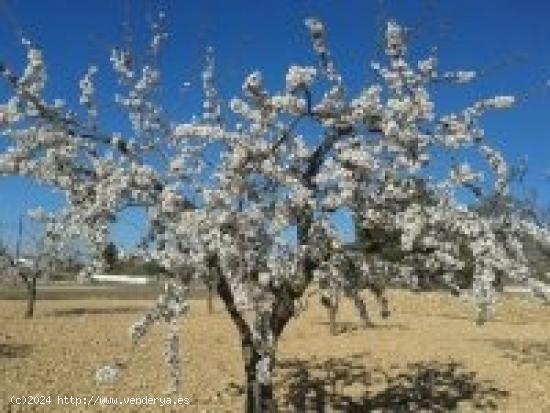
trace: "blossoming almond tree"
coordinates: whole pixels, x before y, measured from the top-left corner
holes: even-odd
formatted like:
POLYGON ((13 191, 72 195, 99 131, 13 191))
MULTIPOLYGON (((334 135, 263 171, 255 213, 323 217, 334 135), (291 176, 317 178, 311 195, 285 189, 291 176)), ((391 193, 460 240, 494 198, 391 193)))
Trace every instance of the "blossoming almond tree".
POLYGON ((34 314, 36 299, 37 278, 40 278, 42 271, 37 262, 32 262, 27 259, 20 259, 15 256, 4 246, 0 246, 0 272, 3 278, 7 279, 10 278, 17 282, 17 280, 22 281, 25 287, 27 295, 27 305, 25 313, 25 318, 32 318, 34 314))
MULTIPOLYGON (((320 291, 320 303, 328 309, 330 331, 332 335, 337 335, 336 317, 342 295, 352 300, 365 327, 369 327, 373 325, 365 302, 361 294, 364 290, 368 290, 374 294, 381 307, 381 315, 384 319, 389 316, 388 300, 385 294, 385 277, 381 277, 380 272, 371 271, 367 259, 366 249, 362 246, 344 245, 338 241, 337 233, 330 237, 326 236, 327 240, 332 245, 325 245, 323 249, 333 257, 326 256, 322 262, 331 263, 331 267, 318 271, 317 279, 320 291)), ((302 301, 304 309, 307 305, 307 300, 312 293, 308 293, 302 301)))
MULTIPOLYGON (((473 186, 480 177, 465 163, 452 168, 447 179, 427 181, 437 197, 432 206, 415 203, 415 180, 424 177, 435 147, 451 151, 465 147, 477 147, 495 174, 495 190, 504 194, 506 165, 501 155, 485 143, 478 119, 488 110, 509 108, 515 102, 511 95, 480 100, 460 112, 436 118, 429 90, 433 83, 444 81, 463 83, 475 77, 473 72, 439 72, 433 55, 413 66, 407 60, 406 30, 391 20, 385 31, 386 61, 372 64, 378 79, 355 96, 350 96, 329 50, 323 23, 313 18, 306 20, 318 62, 310 66, 291 66, 286 74, 284 89, 274 93, 265 89, 260 71, 249 74, 243 83, 242 95, 230 101, 233 122, 226 121, 214 83, 214 55, 209 52, 203 76, 204 95, 203 118, 180 123, 166 120, 161 106, 154 99, 161 75, 152 58, 139 69, 128 50, 114 49, 110 58, 121 85, 115 101, 128 112, 133 131, 132 136, 103 132, 96 118, 101 107, 95 100, 96 67, 90 67, 79 84, 86 117, 79 116, 60 100, 47 101, 43 94, 46 77, 45 62, 39 49, 27 41, 28 65, 20 76, 1 64, 0 72, 14 93, 0 108, 0 127, 11 144, 0 160, 2 173, 26 175, 64 191, 68 205, 50 224, 50 231, 87 238, 94 258, 84 274, 101 269, 101 252, 106 244, 109 225, 123 208, 137 205, 146 206, 149 220, 148 247, 142 250, 172 274, 156 306, 131 328, 132 337, 138 341, 155 321, 165 321, 170 328, 165 348, 173 392, 181 381, 177 321, 186 311, 187 284, 194 278, 215 276, 217 291, 240 334, 245 371, 246 412, 274 410, 272 378, 278 340, 311 283, 324 277, 343 276, 336 232, 331 229, 331 214, 342 207, 352 211, 353 219, 368 228, 374 224, 399 231, 403 250, 414 250, 415 244, 430 247, 430 254, 418 254, 398 266, 398 271, 384 274, 388 282, 392 277, 413 284, 412 261, 419 261, 452 288, 456 271, 461 265, 456 239, 464 240, 475 258, 473 297, 478 309, 478 319, 484 322, 494 300, 493 283, 495 271, 505 271, 518 281, 529 282, 528 270, 518 235, 527 232, 549 243, 549 230, 511 215, 483 218, 455 200, 454 190, 461 186, 473 186), (303 122, 315 123, 320 132, 303 137, 299 132, 303 122), (297 233, 295 244, 282 235, 291 228, 297 233)), ((155 25, 148 55, 156 56, 167 36, 160 19, 155 25)))
POLYGON ((0 242, 0 275, 4 280, 11 279, 16 283, 21 280, 25 288, 27 303, 25 314, 25 318, 34 318, 37 296, 37 283, 39 279, 50 276, 56 260, 60 260, 67 255, 68 249, 64 249, 64 244, 53 234, 48 234, 48 236, 40 237, 37 241, 33 253, 29 254, 24 258, 20 258, 18 253, 14 253, 4 244, 0 242))

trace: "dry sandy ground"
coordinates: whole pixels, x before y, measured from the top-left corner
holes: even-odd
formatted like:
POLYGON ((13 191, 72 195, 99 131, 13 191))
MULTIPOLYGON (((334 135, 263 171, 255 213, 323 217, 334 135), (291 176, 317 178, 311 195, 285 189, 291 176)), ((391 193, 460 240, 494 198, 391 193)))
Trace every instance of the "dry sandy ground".
MULTIPOLYGON (((276 384, 278 404, 280 412, 333 411, 366 412, 449 411, 550 412, 550 309, 518 297, 507 298, 498 306, 495 320, 481 328, 472 324, 470 304, 437 293, 420 295, 394 291, 390 293, 393 315, 387 320, 376 319, 376 327, 369 329, 360 328, 357 316, 349 302, 345 302, 339 316, 341 333, 336 336, 329 336, 326 313, 312 297, 307 311, 289 324, 280 342, 276 384)), ((36 319, 22 320, 24 302, 0 301, 0 412, 132 412, 159 411, 242 412, 243 399, 240 393, 242 365, 238 335, 218 302, 216 314, 207 315, 205 301, 194 301, 191 314, 181 325, 184 366, 184 383, 181 395, 190 399, 190 405, 173 408, 154 406, 109 406, 81 407, 57 405, 57 396, 75 396, 162 397, 166 381, 162 354, 163 326, 157 328, 133 351, 128 334, 129 326, 150 303, 144 301, 43 301, 38 303, 36 319), (116 361, 124 363, 123 374, 116 385, 100 385, 95 382, 96 367, 116 361), (50 406, 9 406, 10 395, 52 395, 50 406)))

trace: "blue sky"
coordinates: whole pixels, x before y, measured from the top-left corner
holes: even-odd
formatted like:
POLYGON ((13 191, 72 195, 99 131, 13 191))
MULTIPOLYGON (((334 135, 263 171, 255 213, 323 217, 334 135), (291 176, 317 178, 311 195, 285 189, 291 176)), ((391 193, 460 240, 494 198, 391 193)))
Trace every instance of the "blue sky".
MULTIPOLYGON (((160 100, 174 120, 200 112, 200 73, 206 47, 213 46, 216 52, 217 68, 216 82, 224 99, 238 94, 244 76, 252 70, 260 69, 270 90, 283 88, 286 69, 290 64, 315 64, 308 35, 302 24, 305 17, 318 15, 327 25, 332 53, 352 92, 357 92, 372 75, 369 69, 370 62, 379 55, 380 30, 385 19, 394 18, 411 30, 411 52, 414 57, 424 57, 432 47, 438 46, 441 70, 470 69, 483 73, 477 81, 465 87, 442 86, 433 90, 439 112, 444 113, 461 107, 477 99, 495 94, 528 94, 528 100, 511 110, 489 114, 483 121, 488 141, 504 152, 506 159, 513 163, 526 154, 529 166, 528 185, 538 190, 542 204, 550 204, 550 181, 544 177, 550 170, 550 89, 544 86, 550 76, 550 3, 538 0, 446 1, 287 0, 267 1, 222 0, 214 1, 161 1, 167 11, 171 37, 162 58, 164 86, 160 100), (191 82, 191 88, 182 89, 183 82, 191 82)), ((150 0, 111 1, 85 0, 0 0, 0 60, 20 70, 25 56, 17 35, 20 30, 43 49, 49 69, 48 96, 65 98, 69 103, 76 104, 78 97, 78 80, 91 62, 99 66, 99 94, 104 102, 111 102, 115 84, 108 68, 109 49, 130 37, 136 51, 147 39, 147 16, 152 9, 150 0), (126 28, 121 27, 124 20, 130 23, 126 28)), ((53 210, 63 204, 59 196, 24 179, 0 177, 0 231, 8 238, 14 237, 18 215, 27 209, 41 205, 53 210)), ((115 239, 125 245, 132 244, 138 232, 139 213, 128 212, 114 230, 115 239)), ((127 125, 112 103, 99 108, 105 130, 127 130, 127 125)), ((6 98, 6 87, 0 82, 0 99, 6 98)), ((343 231, 350 230, 344 222, 343 231)))

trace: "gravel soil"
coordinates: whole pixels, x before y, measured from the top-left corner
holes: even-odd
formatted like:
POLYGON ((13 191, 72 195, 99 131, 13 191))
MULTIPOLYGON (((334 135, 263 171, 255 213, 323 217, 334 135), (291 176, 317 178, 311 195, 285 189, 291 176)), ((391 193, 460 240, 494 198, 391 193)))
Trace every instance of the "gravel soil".
MULTIPOLYGON (((382 321, 372 296, 367 297, 375 327, 363 328, 350 301, 344 300, 338 316, 339 334, 330 336, 327 313, 313 296, 305 312, 290 322, 280 340, 275 380, 278 410, 282 412, 445 412, 449 411, 550 412, 550 306, 544 306, 520 296, 501 297, 492 322, 480 327, 473 324, 471 304, 440 293, 416 293, 389 291, 392 316, 382 321)), ((128 327, 151 305, 151 301, 107 300, 38 301, 34 320, 23 319, 25 302, 0 300, 0 412, 241 412, 243 408, 242 383, 242 360, 238 335, 219 301, 214 314, 207 314, 205 300, 193 300, 189 316, 181 322, 181 353, 183 357, 183 383, 180 396, 190 399, 188 405, 160 406, 165 401, 166 372, 163 356, 165 326, 156 326, 139 346, 131 346, 128 327), (122 402, 124 397, 158 397, 154 404, 76 406, 58 403, 58 396, 87 398, 116 397, 122 402), (120 367, 120 377, 114 385, 96 383, 96 368, 115 363, 120 367), (11 396, 50 395, 50 405, 16 405, 10 402, 11 396)))

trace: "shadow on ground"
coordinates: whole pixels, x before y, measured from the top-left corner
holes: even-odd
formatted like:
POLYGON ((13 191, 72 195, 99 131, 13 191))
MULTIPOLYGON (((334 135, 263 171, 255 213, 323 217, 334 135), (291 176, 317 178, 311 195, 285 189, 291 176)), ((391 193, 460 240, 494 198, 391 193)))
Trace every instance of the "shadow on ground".
POLYGON ((52 311, 51 315, 58 317, 71 316, 94 315, 124 314, 128 314, 139 313, 145 312, 149 308, 142 306, 117 306, 119 307, 92 308, 78 307, 74 308, 58 309, 52 311))
MULTIPOLYGON (((522 317, 521 320, 509 320, 501 318, 497 315, 496 317, 493 317, 488 320, 487 324, 498 323, 515 326, 523 326, 527 325, 531 323, 539 323, 544 322, 544 319, 533 317, 522 317)), ((475 321, 475 315, 463 315, 443 313, 432 314, 431 317, 439 317, 448 319, 453 320, 460 320, 471 321, 473 324, 475 321)))
POLYGON ((488 343, 492 345, 500 351, 504 357, 512 360, 519 364, 526 365, 530 365, 536 368, 550 364, 550 342, 541 341, 525 340, 499 339, 482 339, 480 340, 474 340, 488 343))
MULTIPOLYGON (((378 324, 375 320, 371 325, 367 326, 364 325, 359 322, 337 322, 336 327, 336 335, 344 334, 361 330, 368 330, 372 329, 379 330, 400 330, 404 331, 406 330, 410 330, 410 328, 403 324, 391 323, 382 323, 378 324)), ((327 321, 321 321, 317 324, 324 325, 328 330, 330 327, 330 323, 327 321)))
POLYGON ((25 358, 30 354, 32 347, 30 344, 20 344, 0 343, 0 359, 7 358, 25 358))
POLYGON ((496 388, 491 382, 476 380, 476 373, 468 371, 459 363, 424 362, 409 364, 400 368, 396 367, 389 373, 376 368, 367 368, 365 354, 356 354, 346 358, 333 358, 317 361, 307 361, 296 359, 284 359, 279 362, 275 385, 282 389, 277 402, 279 411, 322 412, 328 411, 349 412, 366 412, 370 411, 385 412, 447 412, 456 409, 461 401, 469 401, 477 410, 498 410, 497 400, 507 397, 508 391, 496 388))

